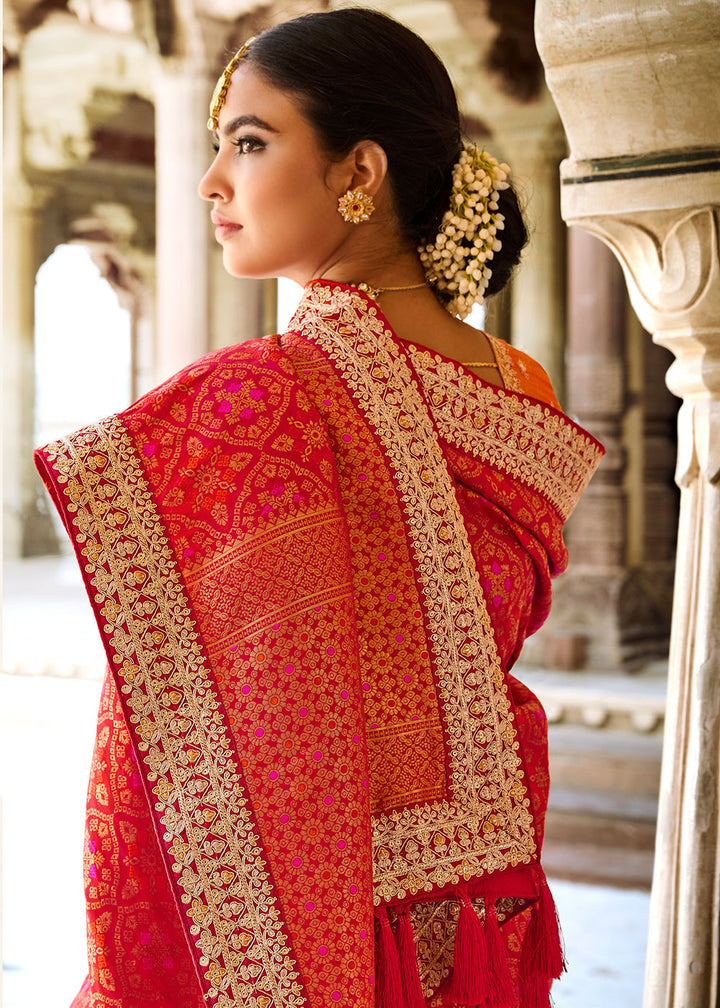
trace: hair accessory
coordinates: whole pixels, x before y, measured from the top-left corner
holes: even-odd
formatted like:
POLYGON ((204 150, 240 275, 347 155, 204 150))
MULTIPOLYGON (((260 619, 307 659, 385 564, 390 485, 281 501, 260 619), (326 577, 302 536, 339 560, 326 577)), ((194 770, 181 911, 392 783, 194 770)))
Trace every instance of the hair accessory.
POLYGON ((504 216, 498 212, 499 191, 508 187, 507 177, 510 168, 473 144, 467 144, 454 168, 450 207, 444 216, 434 243, 418 247, 418 252, 429 281, 435 289, 448 297, 447 310, 463 319, 469 314, 474 304, 481 304, 492 273, 489 263, 502 246, 497 234, 504 226, 504 216))
POLYGON ((354 285, 359 290, 366 294, 375 301, 382 294, 390 292, 402 292, 420 289, 427 286, 429 282, 425 281, 423 283, 406 286, 377 288, 373 287, 365 282, 361 282, 354 285))
POLYGON ((342 196, 338 198, 338 211, 345 221, 355 224, 368 220, 375 209, 374 203, 372 197, 361 190, 349 190, 342 196))
POLYGON ((224 105, 231 78, 240 61, 247 51, 254 40, 254 35, 238 50, 229 62, 218 80, 211 99, 207 124, 207 128, 212 131, 217 130, 220 111, 224 105))

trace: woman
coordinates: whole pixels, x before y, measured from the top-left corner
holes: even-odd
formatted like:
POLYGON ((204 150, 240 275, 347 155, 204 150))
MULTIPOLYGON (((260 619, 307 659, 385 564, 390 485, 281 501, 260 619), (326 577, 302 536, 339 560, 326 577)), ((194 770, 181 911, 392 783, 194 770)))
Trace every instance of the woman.
POLYGON ((124 412, 38 452, 38 464, 76 547, 109 657, 89 798, 86 859, 90 972, 76 1005, 167 1006, 318 1006, 547 1005, 550 983, 563 967, 554 907, 538 862, 547 792, 546 728, 539 702, 507 672, 550 605, 549 577, 566 565, 560 529, 600 458, 600 446, 561 413, 543 371, 531 359, 461 322, 473 302, 502 288, 526 238, 504 166, 461 140, 456 99, 444 68, 419 37, 381 14, 353 9, 303 17, 262 33, 236 54, 219 81, 210 109, 218 153, 201 183, 229 271, 236 276, 286 276, 306 286, 303 299, 286 334, 221 350, 192 365, 124 412))

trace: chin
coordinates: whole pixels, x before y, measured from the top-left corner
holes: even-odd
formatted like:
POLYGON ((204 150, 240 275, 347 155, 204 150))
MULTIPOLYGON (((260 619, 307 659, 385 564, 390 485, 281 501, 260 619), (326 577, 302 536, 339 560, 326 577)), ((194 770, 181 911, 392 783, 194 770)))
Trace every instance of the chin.
POLYGON ((312 277, 311 273, 305 276, 305 272, 296 271, 279 266, 275 269, 271 266, 263 267, 240 261, 227 251, 223 253, 223 265, 227 273, 238 279, 254 279, 258 280, 288 278, 303 287, 312 277))

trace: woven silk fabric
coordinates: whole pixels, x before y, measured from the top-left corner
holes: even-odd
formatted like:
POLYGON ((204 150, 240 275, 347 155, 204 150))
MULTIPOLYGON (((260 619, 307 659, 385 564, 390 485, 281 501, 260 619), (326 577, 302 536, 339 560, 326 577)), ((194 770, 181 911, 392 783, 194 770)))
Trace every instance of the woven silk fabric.
POLYGON ((411 908, 424 993, 433 998, 450 973, 457 886, 465 886, 472 899, 495 898, 512 958, 518 952, 524 908, 535 898, 548 782, 544 715, 535 697, 508 674, 526 635, 542 624, 550 603, 550 580, 567 562, 560 529, 602 456, 599 444, 560 413, 543 372, 528 357, 494 342, 505 389, 490 385, 439 355, 397 339, 373 302, 351 287, 310 284, 286 335, 225 348, 192 365, 125 411, 38 451, 38 464, 74 543, 109 658, 89 793, 85 858, 90 974, 75 1004, 98 1006, 373 1006, 375 910, 411 908))

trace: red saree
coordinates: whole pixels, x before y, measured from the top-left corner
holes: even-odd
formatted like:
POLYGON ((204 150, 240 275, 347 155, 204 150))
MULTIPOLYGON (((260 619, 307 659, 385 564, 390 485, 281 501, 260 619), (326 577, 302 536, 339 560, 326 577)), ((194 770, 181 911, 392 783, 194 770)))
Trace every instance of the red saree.
POLYGON ((538 861, 548 784, 545 719, 535 697, 508 674, 525 637, 540 625, 550 605, 549 578, 567 562, 560 529, 601 458, 601 446, 559 412, 544 374, 528 357, 494 342, 506 389, 491 386, 437 355, 397 340, 373 302, 350 287, 310 284, 286 335, 220 350, 192 365, 125 411, 37 452, 38 465, 74 543, 109 659, 88 801, 86 869, 90 974, 75 1004, 129 1008, 195 1006, 414 1008, 425 1003, 506 1005, 546 1003, 550 979, 559 969, 553 911, 538 861))

